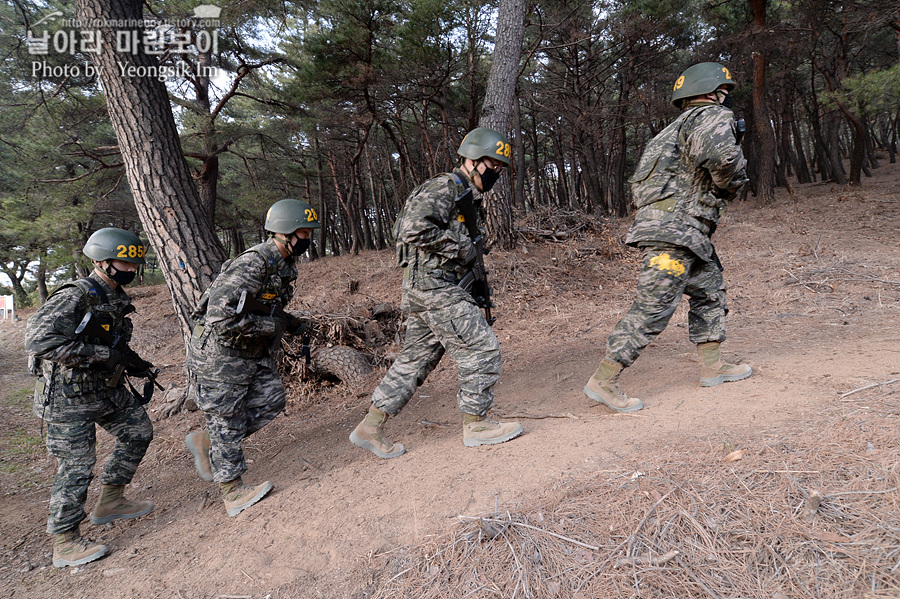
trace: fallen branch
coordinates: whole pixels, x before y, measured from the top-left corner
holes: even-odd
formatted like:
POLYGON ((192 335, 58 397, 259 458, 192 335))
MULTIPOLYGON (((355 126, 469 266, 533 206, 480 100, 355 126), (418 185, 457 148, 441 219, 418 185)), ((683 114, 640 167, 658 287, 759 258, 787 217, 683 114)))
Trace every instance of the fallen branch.
POLYGON ((840 395, 840 398, 844 398, 855 393, 875 387, 892 384, 893 383, 900 382, 900 378, 896 378, 883 382, 879 383, 875 383, 858 388, 840 395))
POLYGON ((497 415, 504 418, 523 419, 541 419, 556 418, 563 419, 563 418, 579 420, 579 417, 567 412, 563 414, 550 414, 540 415, 518 414, 510 414, 497 412, 497 415))
POLYGON ((659 557, 654 557, 650 555, 621 558, 617 560, 613 566, 615 568, 625 565, 643 566, 647 565, 656 567, 661 566, 679 555, 679 551, 675 550, 672 550, 659 557))
POLYGON ((483 522, 493 522, 501 524, 516 526, 543 533, 593 551, 600 551, 599 547, 583 543, 574 539, 543 529, 515 521, 474 517, 459 515, 458 519, 475 520, 479 520, 483 529, 483 522))

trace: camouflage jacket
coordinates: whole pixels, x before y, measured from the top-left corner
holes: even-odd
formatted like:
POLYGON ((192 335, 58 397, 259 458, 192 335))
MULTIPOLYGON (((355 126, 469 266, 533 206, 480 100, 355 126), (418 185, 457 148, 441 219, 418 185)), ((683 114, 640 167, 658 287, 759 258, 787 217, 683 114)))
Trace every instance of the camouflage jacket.
POLYGON ((222 270, 204 294, 193 316, 196 324, 189 349, 187 363, 192 375, 199 381, 249 384, 256 369, 249 366, 248 361, 262 360, 274 368, 269 349, 278 330, 278 319, 271 316, 246 313, 236 314, 242 290, 264 303, 286 306, 292 298, 297 272, 293 258, 284 259, 273 240, 264 241, 223 265, 222 270))
POLYGON ((34 395, 34 411, 36 415, 50 421, 58 422, 93 418, 109 412, 116 406, 122 407, 134 399, 124 388, 124 376, 113 389, 108 385, 115 366, 106 366, 112 350, 98 339, 74 334, 76 329, 89 310, 112 335, 123 338, 126 344, 131 340, 133 326, 127 315, 135 310, 130 299, 121 287, 114 289, 96 275, 64 286, 53 293, 39 310, 28 319, 26 326, 26 350, 29 355, 29 369, 39 378, 34 395))
POLYGON ((653 241, 663 242, 688 248, 703 260, 710 260, 714 251, 710 238, 719 218, 720 212, 746 181, 746 161, 736 140, 733 112, 720 105, 706 101, 688 103, 680 116, 649 142, 634 174, 630 180, 637 212, 625 242, 634 246, 653 241))
MULTIPOLYGON (((469 181, 458 168, 452 173, 443 173, 421 184, 408 197, 394 225, 393 233, 396 240, 397 263, 404 268, 404 289, 410 288, 422 291, 452 287, 469 271, 475 258, 475 247, 456 204, 456 199, 465 189, 464 183, 469 181)), ((480 206, 483 195, 470 183, 475 205, 480 206)))

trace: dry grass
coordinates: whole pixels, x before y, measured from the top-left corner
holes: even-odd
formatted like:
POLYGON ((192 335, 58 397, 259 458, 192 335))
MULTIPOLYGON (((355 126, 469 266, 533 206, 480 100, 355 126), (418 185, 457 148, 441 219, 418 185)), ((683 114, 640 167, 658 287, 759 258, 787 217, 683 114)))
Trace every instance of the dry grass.
POLYGON ((737 451, 731 440, 722 450, 701 444, 680 445, 677 457, 662 451, 614 471, 600 472, 591 477, 562 482, 531 505, 474 517, 462 516, 454 529, 395 560, 390 573, 373 597, 511 597, 534 598, 654 597, 778 598, 795 597, 897 597, 900 593, 900 527, 896 516, 900 499, 899 443, 895 423, 881 414, 897 412, 894 389, 866 399, 866 408, 834 421, 826 430, 814 430, 789 438, 747 439, 737 451))

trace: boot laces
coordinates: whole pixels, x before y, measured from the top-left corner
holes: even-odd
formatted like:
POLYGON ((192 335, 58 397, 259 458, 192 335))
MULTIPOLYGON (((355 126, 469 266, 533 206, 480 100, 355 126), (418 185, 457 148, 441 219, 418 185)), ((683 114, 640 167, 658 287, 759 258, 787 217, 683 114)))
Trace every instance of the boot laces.
POLYGON ((485 416, 482 420, 471 423, 471 430, 474 432, 482 432, 488 430, 492 430, 501 428, 501 423, 492 419, 491 417, 485 416))
POLYGON ((62 554, 74 553, 86 551, 91 543, 89 540, 80 536, 70 539, 59 546, 58 549, 62 554))

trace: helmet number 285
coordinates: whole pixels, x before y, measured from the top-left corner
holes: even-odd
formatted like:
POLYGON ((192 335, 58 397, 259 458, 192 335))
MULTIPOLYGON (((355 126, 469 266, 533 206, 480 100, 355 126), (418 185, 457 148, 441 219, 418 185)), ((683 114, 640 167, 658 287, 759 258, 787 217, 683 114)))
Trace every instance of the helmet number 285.
POLYGON ((502 141, 497 141, 496 143, 497 149, 495 153, 500 156, 503 156, 508 159, 511 155, 511 148, 510 144, 502 141))
POLYGON ((144 258, 144 247, 131 245, 127 246, 123 245, 116 246, 117 252, 116 258, 144 258))

